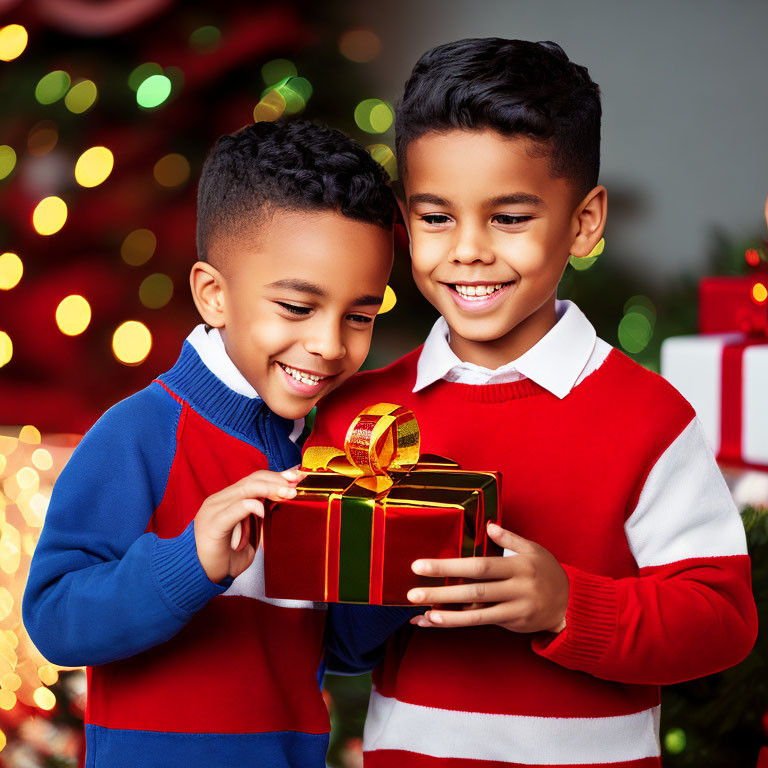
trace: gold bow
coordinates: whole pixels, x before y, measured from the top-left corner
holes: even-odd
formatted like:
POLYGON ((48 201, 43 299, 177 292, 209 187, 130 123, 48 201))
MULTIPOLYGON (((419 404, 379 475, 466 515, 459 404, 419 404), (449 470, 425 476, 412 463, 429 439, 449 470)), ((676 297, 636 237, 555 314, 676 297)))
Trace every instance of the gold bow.
POLYGON ((409 408, 388 403, 380 403, 363 409, 350 425, 345 438, 343 451, 330 446, 314 446, 307 448, 303 456, 302 469, 310 471, 319 470, 329 470, 349 477, 360 478, 356 484, 378 493, 386 490, 394 483, 388 472, 392 470, 409 469, 418 462, 420 447, 420 434, 417 419, 409 408))

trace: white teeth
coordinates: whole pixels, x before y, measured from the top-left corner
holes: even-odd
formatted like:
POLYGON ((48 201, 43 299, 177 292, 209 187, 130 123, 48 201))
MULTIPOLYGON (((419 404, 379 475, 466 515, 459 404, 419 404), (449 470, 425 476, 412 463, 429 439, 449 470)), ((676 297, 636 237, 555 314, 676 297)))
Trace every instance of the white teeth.
POLYGON ((310 374, 293 368, 284 364, 279 363, 283 370, 295 379, 303 383, 311 385, 316 385, 327 377, 322 377, 314 374, 310 374))
POLYGON ((502 282, 497 284, 475 285, 454 284, 454 288, 459 295, 466 299, 474 300, 483 299, 501 289, 504 285, 502 282))

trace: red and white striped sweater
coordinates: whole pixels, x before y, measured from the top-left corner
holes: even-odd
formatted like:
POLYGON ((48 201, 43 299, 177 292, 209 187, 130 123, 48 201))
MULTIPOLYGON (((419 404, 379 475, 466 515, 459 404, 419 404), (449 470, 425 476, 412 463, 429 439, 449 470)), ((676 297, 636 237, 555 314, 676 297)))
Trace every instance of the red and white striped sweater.
POLYGON ((594 337, 593 330, 585 360, 568 362, 575 373, 566 390, 555 394, 529 377, 475 386, 426 376, 420 348, 383 370, 359 374, 322 403, 310 444, 341 445, 349 422, 365 406, 383 401, 405 405, 415 412, 422 432, 422 452, 448 455, 466 468, 503 472, 503 526, 549 549, 564 566, 570 582, 567 628, 561 633, 516 634, 496 626, 455 629, 423 629, 407 625, 391 638, 383 663, 376 669, 364 740, 366 766, 478 768, 482 766, 659 766, 659 686, 709 674, 740 662, 754 645, 757 626, 743 526, 691 407, 669 384, 594 337))

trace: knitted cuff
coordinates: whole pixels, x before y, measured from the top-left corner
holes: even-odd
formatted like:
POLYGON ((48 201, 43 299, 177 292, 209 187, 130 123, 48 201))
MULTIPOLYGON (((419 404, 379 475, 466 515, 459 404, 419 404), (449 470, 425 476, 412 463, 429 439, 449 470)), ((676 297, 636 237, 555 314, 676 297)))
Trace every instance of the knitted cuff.
POLYGON ((152 557, 152 567, 155 581, 161 594, 177 616, 186 621, 213 597, 224 592, 232 584, 232 579, 228 577, 218 584, 211 582, 200 563, 197 553, 193 523, 192 521, 180 536, 169 539, 158 538, 152 557))
POLYGON ((618 616, 618 599, 615 579, 607 577, 590 574, 570 566, 563 565, 569 580, 569 595, 566 613, 566 627, 553 638, 540 636, 532 639, 532 649, 539 655, 568 668, 589 672, 600 660, 614 635, 618 616))

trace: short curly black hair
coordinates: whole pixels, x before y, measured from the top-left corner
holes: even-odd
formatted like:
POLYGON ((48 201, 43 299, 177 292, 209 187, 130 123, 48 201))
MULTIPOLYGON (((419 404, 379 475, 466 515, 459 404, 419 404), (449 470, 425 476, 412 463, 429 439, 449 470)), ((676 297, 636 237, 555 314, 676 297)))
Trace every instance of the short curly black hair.
POLYGON ((287 122, 258 122, 218 139, 205 161, 198 186, 197 209, 197 251, 199 260, 207 261, 212 238, 219 233, 237 231, 261 223, 266 212, 272 209, 322 211, 337 211, 350 218, 392 229, 395 203, 386 172, 365 149, 337 130, 307 121, 287 122))
POLYGON ((415 65, 396 110, 396 144, 401 176, 406 175, 407 144, 430 132, 443 132, 455 129, 473 130, 491 128, 506 136, 525 136, 543 144, 550 158, 552 175, 571 179, 578 191, 584 194, 597 184, 599 175, 601 106, 599 87, 590 77, 587 69, 570 61, 561 47, 555 43, 496 38, 478 38, 460 40, 435 47, 423 55, 415 65))

